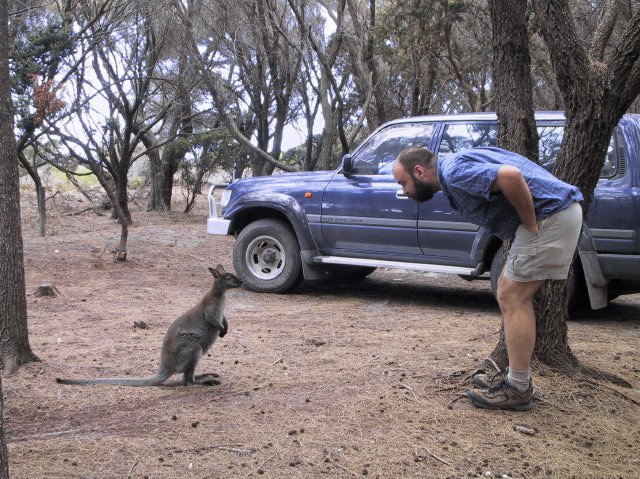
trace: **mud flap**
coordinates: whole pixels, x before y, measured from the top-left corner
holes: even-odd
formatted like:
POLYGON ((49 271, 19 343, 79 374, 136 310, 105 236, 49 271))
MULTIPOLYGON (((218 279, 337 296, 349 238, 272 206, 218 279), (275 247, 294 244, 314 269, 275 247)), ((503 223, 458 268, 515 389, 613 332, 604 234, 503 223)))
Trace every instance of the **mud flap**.
POLYGON ((585 225, 583 225, 578 244, 578 249, 589 297, 590 303, 592 309, 601 309, 606 307, 608 303, 608 292, 607 290, 608 280, 603 276, 598 259, 597 254, 590 231, 585 225))

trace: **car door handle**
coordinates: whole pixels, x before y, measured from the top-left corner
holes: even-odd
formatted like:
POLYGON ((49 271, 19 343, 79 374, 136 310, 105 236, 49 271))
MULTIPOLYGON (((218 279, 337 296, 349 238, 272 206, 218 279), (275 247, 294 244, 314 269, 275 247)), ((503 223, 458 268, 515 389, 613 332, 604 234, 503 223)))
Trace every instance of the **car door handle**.
POLYGON ((397 199, 408 199, 408 196, 405 194, 404 194, 402 190, 397 190, 395 195, 397 199))

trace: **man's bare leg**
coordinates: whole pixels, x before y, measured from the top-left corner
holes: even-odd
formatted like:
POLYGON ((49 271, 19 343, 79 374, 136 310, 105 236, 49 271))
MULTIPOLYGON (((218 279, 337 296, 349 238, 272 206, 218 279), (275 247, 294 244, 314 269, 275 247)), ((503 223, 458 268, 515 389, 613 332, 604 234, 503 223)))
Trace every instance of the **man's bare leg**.
POLYGON ((499 279, 497 295, 497 299, 502 312, 505 336, 509 361, 509 368, 518 371, 525 371, 529 368, 535 344, 536 334, 536 322, 532 302, 533 296, 545 281, 539 280, 528 282, 517 282, 509 278, 503 273, 499 279))
POLYGON ((500 373, 499 381, 485 389, 472 389, 467 392, 467 396, 479 407, 494 409, 510 409, 528 411, 533 407, 533 390, 530 379, 530 365, 535 345, 536 333, 536 323, 532 303, 533 296, 543 283, 543 281, 517 282, 502 274, 499 281, 497 295, 503 318, 503 322, 509 360, 509 369, 507 373, 500 373))

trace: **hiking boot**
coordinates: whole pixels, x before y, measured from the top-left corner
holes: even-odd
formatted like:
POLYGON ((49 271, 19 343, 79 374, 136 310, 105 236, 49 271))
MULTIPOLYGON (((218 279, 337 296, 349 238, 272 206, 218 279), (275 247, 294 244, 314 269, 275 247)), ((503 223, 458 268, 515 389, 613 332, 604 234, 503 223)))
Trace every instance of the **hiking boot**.
POLYGON ((471 380, 472 386, 475 388, 484 389, 488 389, 492 387, 496 386, 500 383, 505 380, 508 373, 508 369, 491 374, 486 373, 483 369, 479 369, 472 375, 471 380))
POLYGON ((505 380, 492 387, 485 389, 472 389, 467 392, 467 396, 471 399, 476 407, 491 409, 505 409, 521 411, 530 411, 533 407, 533 391, 532 382, 530 382, 529 387, 525 392, 520 392, 505 380))

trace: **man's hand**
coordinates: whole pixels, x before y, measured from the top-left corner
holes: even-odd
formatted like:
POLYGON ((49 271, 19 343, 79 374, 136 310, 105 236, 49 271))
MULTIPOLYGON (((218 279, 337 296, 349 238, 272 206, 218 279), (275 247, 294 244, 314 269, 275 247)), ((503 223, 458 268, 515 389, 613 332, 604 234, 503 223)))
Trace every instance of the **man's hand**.
POLYGON ((529 231, 533 233, 538 232, 538 228, 533 200, 531 193, 525 180, 519 168, 511 165, 504 165, 499 168, 497 177, 492 187, 492 192, 501 192, 509 202, 513 206, 520 218, 524 227, 529 231))

